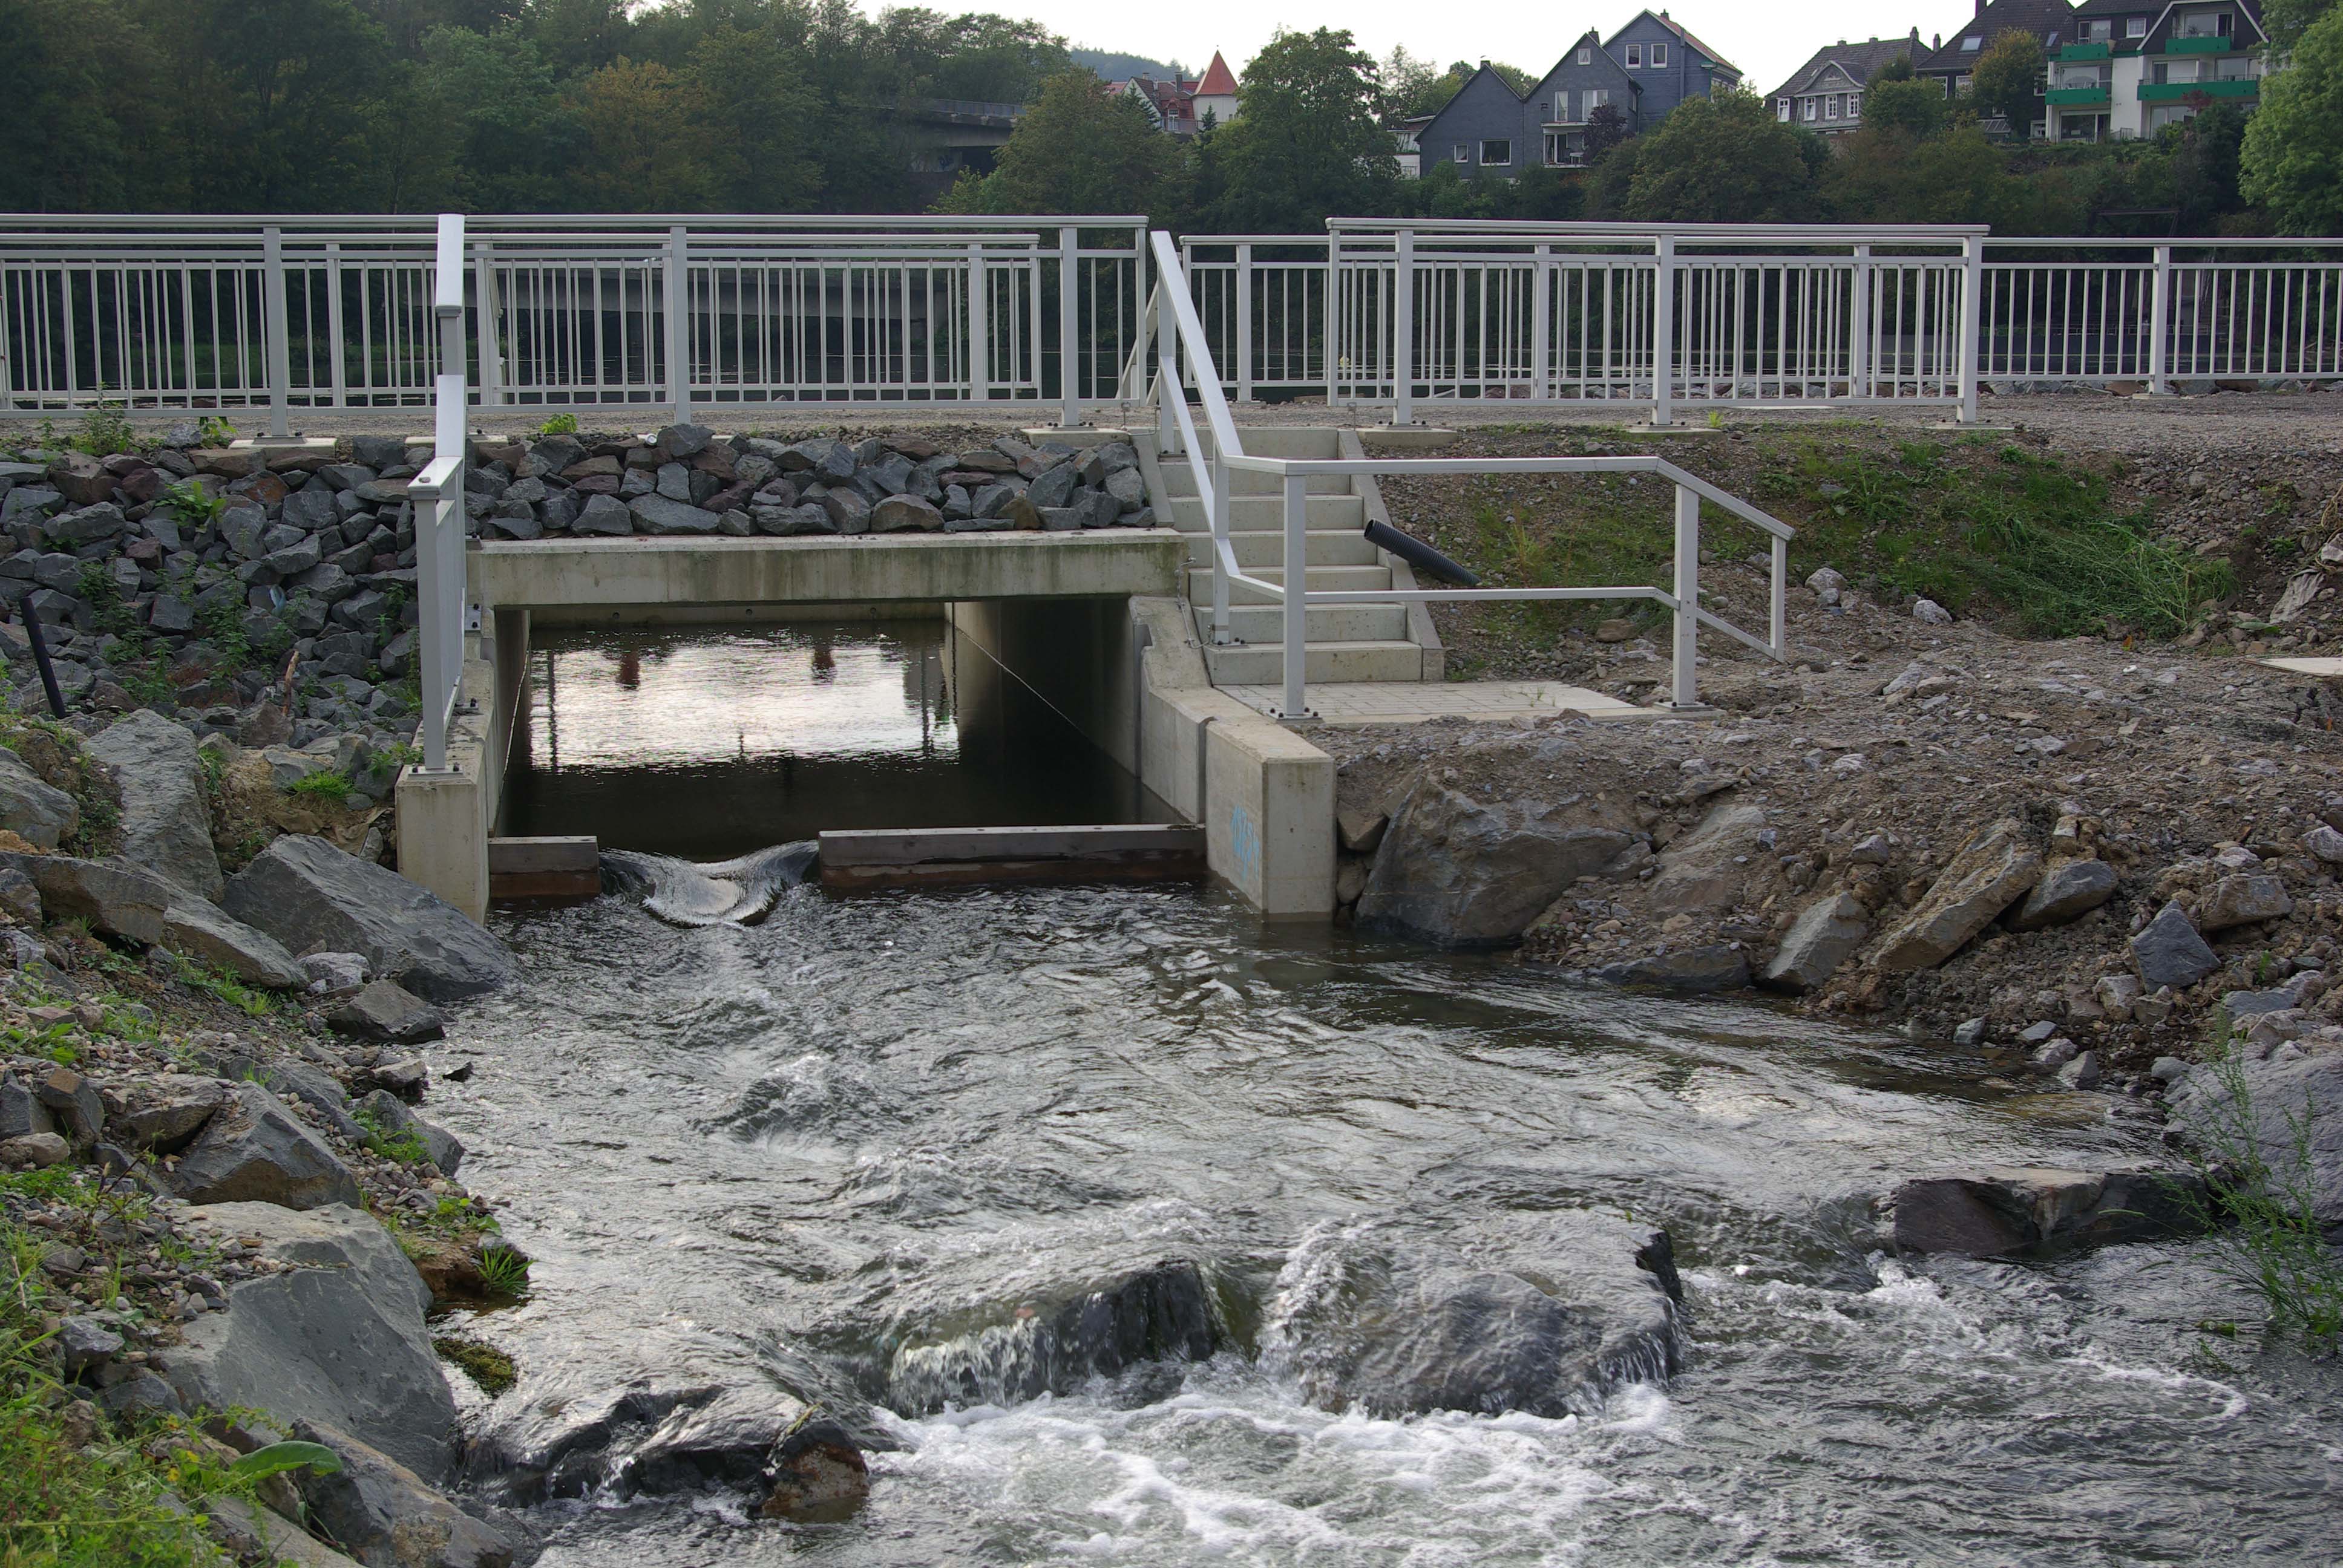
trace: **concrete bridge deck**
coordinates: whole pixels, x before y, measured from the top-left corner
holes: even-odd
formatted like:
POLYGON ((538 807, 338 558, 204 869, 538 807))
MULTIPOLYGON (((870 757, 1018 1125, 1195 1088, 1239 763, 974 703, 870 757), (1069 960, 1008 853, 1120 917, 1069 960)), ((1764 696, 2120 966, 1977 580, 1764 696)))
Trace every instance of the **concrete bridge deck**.
POLYGON ((469 585, 475 600, 486 609, 780 604, 942 603, 1009 599, 1116 598, 1178 593, 1187 563, 1186 541, 1169 528, 1106 528, 1076 532, 1019 532, 794 537, 621 537, 488 542, 468 552, 469 585))

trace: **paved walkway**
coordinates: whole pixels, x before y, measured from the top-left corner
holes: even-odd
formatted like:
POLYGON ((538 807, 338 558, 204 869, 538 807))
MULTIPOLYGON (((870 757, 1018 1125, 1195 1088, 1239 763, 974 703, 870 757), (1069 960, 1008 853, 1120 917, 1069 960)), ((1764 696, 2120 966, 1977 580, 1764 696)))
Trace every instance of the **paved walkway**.
MULTIPOLYGON (((1667 716, 1663 709, 1640 708, 1589 689, 1553 681, 1500 681, 1493 682, 1346 682, 1312 685, 1307 691, 1308 705, 1328 724, 1349 727, 1420 723, 1443 718, 1463 718, 1477 721, 1553 717, 1566 709, 1597 719, 1654 719, 1667 716)), ((1226 686, 1220 689, 1263 714, 1273 714, 1282 702, 1282 688, 1277 685, 1226 686)))

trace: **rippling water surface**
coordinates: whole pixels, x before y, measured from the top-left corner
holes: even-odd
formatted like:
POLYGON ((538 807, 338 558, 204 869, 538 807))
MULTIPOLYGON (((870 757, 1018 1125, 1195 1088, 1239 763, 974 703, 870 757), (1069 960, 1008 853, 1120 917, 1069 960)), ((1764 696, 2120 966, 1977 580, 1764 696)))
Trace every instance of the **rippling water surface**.
MULTIPOLYGON (((1188 1258, 1235 1304, 1234 1351, 1020 1403, 878 1411, 870 1503, 843 1525, 750 1523, 719 1501, 551 1503, 538 1510, 556 1568, 779 1563, 1476 1564, 2336 1563, 2343 1403, 2334 1370, 2227 1346, 2225 1368, 2194 1325, 2247 1313, 2189 1247, 2127 1247, 2030 1267, 1879 1255, 1868 1200, 1907 1175, 2000 1162, 2111 1162, 2154 1148, 2100 1099, 1987 1089, 1946 1048, 1845 1031, 1752 1005, 1664 1001, 1572 986, 1504 962, 1260 924, 1221 894, 1175 890, 1022 890, 832 900, 796 889, 759 925, 676 929, 626 900, 498 919, 525 968, 520 986, 461 1017, 447 1050, 478 1065, 431 1105, 475 1150, 465 1170, 537 1261, 533 1298, 472 1326, 516 1355, 525 1380, 507 1399, 560 1399, 640 1373, 834 1391, 848 1362, 887 1355, 910 1325, 980 1322, 1055 1282, 1188 1258), (1444 1414, 1383 1421, 1310 1405, 1294 1372, 1311 1348, 1301 1302, 1328 1251, 1363 1228, 1502 1231, 1511 1218, 1577 1206, 1665 1223, 1686 1274, 1689 1366, 1664 1387, 1635 1383, 1570 1419, 1444 1414)), ((600 829, 668 835, 692 797, 668 782, 600 829)), ((668 743, 613 724, 609 758, 668 743)), ((756 848, 735 829, 704 836, 709 856, 756 848)))
POLYGON ((836 901, 794 891, 762 927, 677 930, 618 900, 506 922, 528 979, 458 1029, 480 1071, 438 1110, 481 1152, 468 1169, 538 1259, 536 1298, 485 1325, 534 1378, 589 1383, 636 1370, 818 1381, 821 1352, 940 1308, 1013 1301, 1037 1278, 1186 1255, 1224 1271, 1269 1319, 1329 1229, 1383 1220, 1467 1223, 1523 1206, 1585 1203, 1665 1221, 1686 1264, 1692 1363, 1669 1387, 1631 1386, 1594 1418, 1432 1416, 1385 1422, 1311 1409, 1268 1348, 1069 1397, 882 1420, 892 1437, 870 1507, 845 1526, 745 1525, 712 1504, 552 1505, 556 1563, 1189 1562, 1413 1563, 2206 1562, 2243 1545, 2270 1562, 2331 1563, 2339 1463, 2336 1382, 2319 1368, 2227 1373, 2202 1360, 2195 1322, 2239 1311, 2186 1249, 2123 1248, 2046 1267, 1879 1259, 1862 1221, 1863 1199, 1911 1171, 1988 1161, 2093 1161, 2136 1151, 2090 1100, 1988 1094, 1936 1048, 1882 1043, 1754 1009, 1674 1004, 1576 989, 1505 966, 1329 936, 1279 936, 1214 895, 1152 890, 1030 890, 836 901))

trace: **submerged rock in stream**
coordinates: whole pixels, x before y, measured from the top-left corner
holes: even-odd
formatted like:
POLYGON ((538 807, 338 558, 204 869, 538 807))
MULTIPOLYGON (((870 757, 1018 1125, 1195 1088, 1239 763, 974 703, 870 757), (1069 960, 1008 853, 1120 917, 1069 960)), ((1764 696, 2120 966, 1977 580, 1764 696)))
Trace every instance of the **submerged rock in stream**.
POLYGON ((782 893, 807 881, 816 863, 816 843, 807 840, 770 847, 726 862, 697 863, 669 857, 623 850, 605 850, 601 858, 604 890, 639 900, 649 913, 669 923, 686 927, 757 923, 767 916, 782 893))
POLYGON ((868 1471, 856 1433, 825 1409, 769 1386, 725 1388, 706 1384, 664 1386, 646 1380, 582 1396, 541 1389, 500 1402, 471 1444, 467 1467, 516 1503, 608 1491, 619 1496, 732 1490, 745 1493, 765 1517, 832 1519, 852 1510, 869 1492, 868 1471))
POLYGON ((1111 1377, 1150 1363, 1202 1361, 1211 1357, 1224 1337, 1212 1288, 1194 1261, 1167 1260, 1091 1286, 1071 1286, 1054 1296, 1040 1292, 1017 1304, 1007 1322, 989 1322, 941 1339, 906 1334, 885 1366, 870 1368, 866 1392, 900 1412, 925 1413, 950 1405, 1013 1402, 1077 1390, 1094 1377, 1111 1377))
POLYGON ((1673 1375, 1682 1362, 1681 1291, 1667 1232, 1601 1214, 1525 1215, 1486 1237, 1431 1238, 1363 1226, 1306 1243, 1287 1265, 1264 1349, 1287 1363, 1313 1404, 1386 1418, 1441 1409, 1493 1414, 1513 1410, 1548 1418, 1591 1412, 1617 1385, 1673 1375))

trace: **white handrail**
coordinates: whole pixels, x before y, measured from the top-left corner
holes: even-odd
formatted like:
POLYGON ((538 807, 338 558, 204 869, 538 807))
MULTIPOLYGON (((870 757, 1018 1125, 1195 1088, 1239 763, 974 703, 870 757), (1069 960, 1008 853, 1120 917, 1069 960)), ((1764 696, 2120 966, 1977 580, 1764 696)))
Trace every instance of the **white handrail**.
POLYGON ((1674 620, 1670 709, 1705 712, 1697 694, 1695 642, 1698 627, 1706 625, 1779 660, 1788 654, 1785 622, 1787 546, 1795 529, 1657 455, 1573 457, 1306 459, 1239 455, 1228 459, 1229 469, 1273 475, 1282 482, 1285 580, 1303 584, 1300 592, 1282 594, 1284 657, 1282 717, 1295 720, 1312 717, 1306 701, 1306 614, 1312 605, 1398 604, 1439 602, 1640 599, 1666 605, 1674 620), (1674 589, 1647 585, 1535 588, 1426 588, 1373 590, 1312 590, 1306 584, 1306 516, 1308 481, 1316 477, 1378 475, 1648 473, 1670 482, 1674 492, 1674 589), (1704 499, 1718 505, 1769 536, 1768 637, 1760 638, 1699 607, 1699 506, 1704 499))
MULTIPOLYGON (((1183 387, 1178 376, 1178 358, 1159 329, 1158 397, 1170 400, 1178 419, 1212 539, 1212 632, 1217 642, 1229 638, 1229 588, 1232 580, 1265 592, 1272 587, 1240 571, 1230 537, 1229 465, 1244 456, 1204 330, 1197 315, 1176 242, 1169 233, 1158 230, 1150 234, 1158 277, 1157 310, 1169 304, 1181 350, 1198 370, 1197 389, 1215 446, 1210 480, 1195 459, 1195 434, 1183 387)), ((1307 580, 1288 578, 1305 588, 1307 580)))
POLYGON ((466 608, 466 509, 463 474, 466 463, 467 347, 464 331, 466 222, 462 214, 443 214, 437 224, 434 304, 440 362, 434 382, 434 457, 407 487, 417 535, 419 681, 424 769, 433 774, 448 771, 447 734, 461 687, 466 608))

